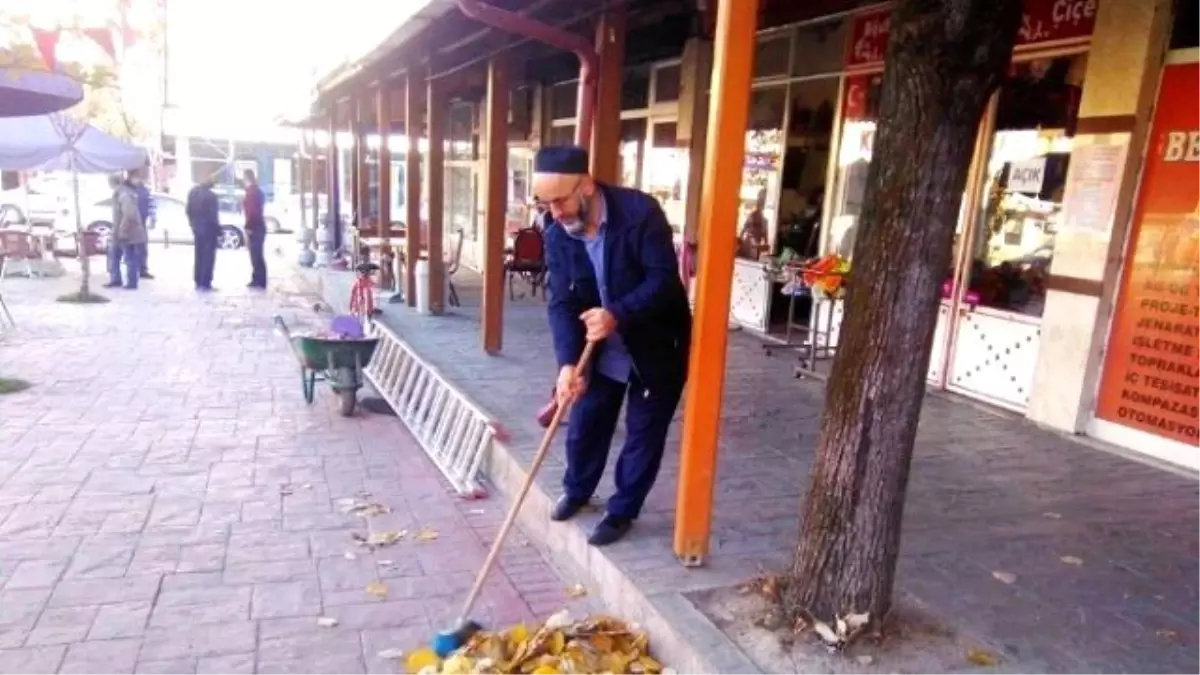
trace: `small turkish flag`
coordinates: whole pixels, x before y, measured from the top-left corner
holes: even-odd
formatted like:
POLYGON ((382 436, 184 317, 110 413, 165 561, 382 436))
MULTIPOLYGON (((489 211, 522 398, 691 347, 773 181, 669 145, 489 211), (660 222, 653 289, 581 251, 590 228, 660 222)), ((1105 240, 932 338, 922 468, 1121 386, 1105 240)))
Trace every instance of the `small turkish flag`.
POLYGON ((60 37, 58 29, 48 30, 37 28, 31 28, 38 49, 44 63, 48 70, 52 71, 56 71, 58 66, 56 55, 56 47, 60 37))
POLYGON ((116 59, 116 52, 112 30, 108 27, 96 27, 83 30, 85 35, 94 42, 101 47, 110 58, 116 59))

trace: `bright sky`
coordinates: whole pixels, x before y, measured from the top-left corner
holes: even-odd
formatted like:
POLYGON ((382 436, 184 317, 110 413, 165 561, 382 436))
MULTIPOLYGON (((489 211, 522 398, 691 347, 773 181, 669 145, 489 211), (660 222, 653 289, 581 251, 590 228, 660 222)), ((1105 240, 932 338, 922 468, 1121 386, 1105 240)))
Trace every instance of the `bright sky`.
POLYGON ((390 35, 404 20, 428 4, 430 0, 342 0, 308 3, 291 0, 167 0, 171 103, 205 115, 225 116, 230 114, 265 121, 280 114, 307 107, 311 84, 343 61, 363 55, 390 35))
MULTIPOLYGON (((391 34, 400 24, 433 0, 328 0, 308 3, 295 0, 129 0, 137 8, 149 8, 156 2, 166 2, 167 19, 169 102, 194 117, 264 124, 280 115, 307 108, 313 83, 339 64, 366 54, 391 34)), ((28 14, 36 24, 51 25, 77 15, 101 23, 112 16, 118 0, 0 0, 4 13, 28 14)))

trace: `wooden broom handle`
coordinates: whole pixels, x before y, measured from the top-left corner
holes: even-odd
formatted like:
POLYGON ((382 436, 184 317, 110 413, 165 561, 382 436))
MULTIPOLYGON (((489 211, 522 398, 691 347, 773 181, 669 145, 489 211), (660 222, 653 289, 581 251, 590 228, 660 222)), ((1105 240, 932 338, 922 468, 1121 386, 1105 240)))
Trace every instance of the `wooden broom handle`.
MULTIPOLYGON (((467 619, 482 590, 484 584, 514 523, 521 507, 536 478, 538 472, 548 453, 555 435, 563 419, 574 401, 570 399, 558 407, 544 434, 528 470, 527 477, 515 498, 467 597, 460 616, 460 624, 467 619)), ((577 374, 586 371, 592 357, 596 343, 588 341, 575 368, 577 374)))

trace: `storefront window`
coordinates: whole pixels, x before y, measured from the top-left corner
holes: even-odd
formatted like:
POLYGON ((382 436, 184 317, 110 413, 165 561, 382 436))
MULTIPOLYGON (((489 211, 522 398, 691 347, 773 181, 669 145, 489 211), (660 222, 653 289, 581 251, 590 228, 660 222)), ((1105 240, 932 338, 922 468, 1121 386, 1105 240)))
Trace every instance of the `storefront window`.
POLYGON ((449 142, 447 147, 446 160, 451 161, 468 160, 473 159, 473 128, 474 106, 470 104, 460 104, 451 106, 448 116, 447 134, 449 142))
POLYGON ((478 239, 478 229, 475 217, 472 180, 472 168, 468 165, 456 165, 446 167, 446 180, 445 211, 447 215, 448 229, 451 234, 462 231, 468 239, 478 239))
POLYGON ((647 122, 645 118, 623 119, 621 125, 621 145, 619 159, 620 184, 626 187, 638 188, 641 184, 641 177, 643 169, 641 159, 647 131, 647 122))
POLYGON ((777 221, 780 173, 783 153, 783 135, 784 113, 787 102, 787 87, 773 87, 756 90, 752 94, 747 130, 742 183, 740 191, 741 202, 738 257, 757 260, 770 251, 770 240, 777 221))
POLYGON ((576 114, 578 91, 578 85, 573 82, 555 84, 551 91, 551 120, 575 118, 576 114))
POLYGON ((679 64, 657 67, 654 74, 654 103, 668 103, 678 101, 680 92, 680 84, 681 70, 679 64))
POLYGON ((678 148, 677 133, 677 124, 674 120, 654 123, 652 127, 651 146, 647 153, 646 162, 644 169, 644 190, 658 199, 671 226, 678 235, 682 233, 686 218, 686 185, 689 168, 689 158, 687 148, 678 148))
POLYGON ((836 252, 846 258, 851 258, 859 217, 866 191, 867 174, 872 156, 882 78, 882 74, 867 74, 846 77, 844 87, 843 124, 838 153, 835 193, 832 203, 833 215, 824 247, 825 252, 836 252))
POLYGON ((554 146, 569 145, 573 145, 575 141, 575 124, 569 124, 571 125, 553 126, 548 135, 548 145, 554 146))
POLYGON ((761 78, 788 75, 791 52, 790 35, 785 33, 781 35, 775 34, 759 38, 756 48, 754 66, 754 78, 761 78))
POLYGON ((970 248, 967 291, 976 304, 1037 317, 1042 315, 1046 289, 1045 285, 1054 251, 1054 239, 1061 223, 1063 196, 1073 142, 1072 134, 1077 115, 1086 55, 1050 59, 1041 59, 1015 65, 999 93, 995 127, 970 248))
POLYGON ((832 77, 797 82, 790 85, 789 121, 780 188, 779 212, 780 216, 779 230, 774 239, 773 252, 778 255, 786 249, 801 257, 814 257, 818 253, 822 210, 833 128, 834 106, 838 93, 838 78, 832 77))
POLYGON ((836 73, 842 70, 846 52, 847 34, 852 23, 847 17, 834 20, 801 27, 796 31, 791 70, 792 76, 805 76, 836 73))
POLYGON ((649 103, 650 71, 648 67, 625 69, 622 74, 622 110, 639 110, 647 108, 649 103))

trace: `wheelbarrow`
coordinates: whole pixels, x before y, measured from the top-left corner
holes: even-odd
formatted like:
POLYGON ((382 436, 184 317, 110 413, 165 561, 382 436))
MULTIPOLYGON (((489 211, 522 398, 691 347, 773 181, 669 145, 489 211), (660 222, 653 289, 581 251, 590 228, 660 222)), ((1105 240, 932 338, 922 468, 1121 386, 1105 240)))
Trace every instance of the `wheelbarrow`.
POLYGON ((313 404, 317 381, 327 381, 339 399, 339 414, 348 417, 354 414, 357 403, 357 393, 363 382, 363 369, 369 364, 378 345, 378 338, 337 335, 332 336, 294 335, 280 316, 275 316, 274 320, 278 331, 288 340, 300 364, 302 389, 306 403, 313 404))

